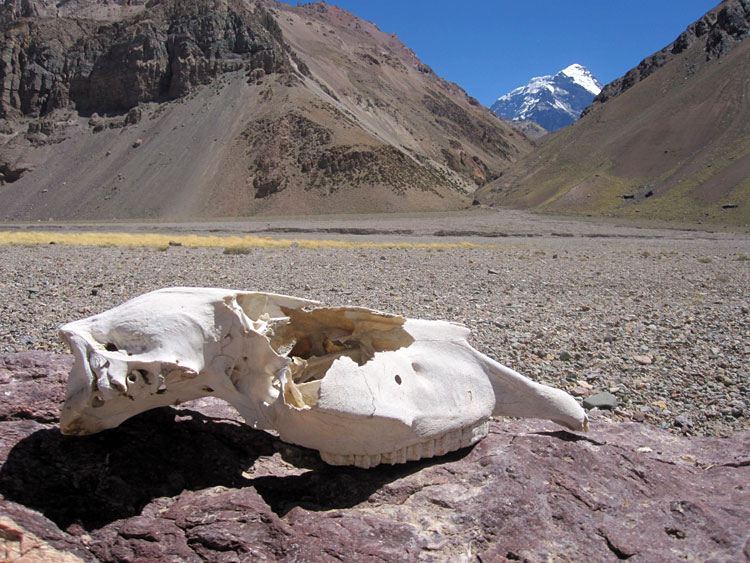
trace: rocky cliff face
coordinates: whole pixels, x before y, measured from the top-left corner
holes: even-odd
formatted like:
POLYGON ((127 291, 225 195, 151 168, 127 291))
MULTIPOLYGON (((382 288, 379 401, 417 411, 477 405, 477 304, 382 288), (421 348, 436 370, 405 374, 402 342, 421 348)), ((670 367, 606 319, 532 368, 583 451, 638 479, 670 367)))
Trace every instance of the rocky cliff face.
MULTIPOLYGON (((726 55, 738 44, 750 34, 750 0, 724 0, 720 5, 689 26, 675 41, 658 52, 646 58, 623 76, 606 85, 594 100, 594 104, 601 104, 619 95, 663 66, 674 57, 697 43, 701 44, 707 60, 718 58, 726 55)), ((591 110, 587 108, 584 113, 591 110)))
POLYGON ((144 10, 150 0, 109 0, 92 2, 91 0, 4 0, 0 6, 0 23, 6 23, 15 19, 25 17, 43 17, 47 18, 74 17, 105 21, 113 21, 137 14, 144 10))
POLYGON ((52 0, 5 0, 0 6, 0 22, 5 23, 21 17, 31 17, 36 16, 55 17, 57 14, 56 2, 52 0))
POLYGON ((125 112, 140 103, 173 99, 186 94, 194 86, 207 83, 224 72, 242 70, 266 73, 289 70, 279 29, 261 6, 251 11, 224 0, 213 2, 160 2, 135 17, 108 24, 77 18, 23 18, 5 27, 3 46, 0 52, 0 117, 26 116, 39 117, 56 110, 72 106, 82 113, 125 112))

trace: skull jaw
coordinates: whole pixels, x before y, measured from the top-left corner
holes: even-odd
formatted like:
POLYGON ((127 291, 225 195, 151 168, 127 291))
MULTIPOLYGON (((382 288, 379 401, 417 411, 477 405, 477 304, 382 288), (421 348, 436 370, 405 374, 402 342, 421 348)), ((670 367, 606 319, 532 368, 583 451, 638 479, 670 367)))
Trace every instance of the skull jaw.
POLYGON ((439 436, 395 449, 393 451, 375 454, 340 454, 323 451, 319 452, 322 460, 331 465, 343 466, 354 466, 366 469, 382 464, 388 464, 392 465, 436 457, 461 449, 472 446, 488 434, 489 421, 485 419, 473 425, 449 431, 439 436))
MULTIPOLYGON (((280 431, 279 436, 283 441, 317 449, 322 460, 330 465, 345 466, 354 466, 366 469, 382 464, 397 464, 440 456, 456 450, 474 445, 488 434, 488 418, 482 418, 473 423, 432 435, 422 435, 413 428, 394 420, 381 420, 374 424, 372 420, 351 420, 345 426, 349 434, 346 440, 332 440, 325 444, 312 444, 307 435, 300 436, 295 430, 286 429, 280 431), (371 438, 379 432, 386 432, 389 437, 386 443, 373 447, 371 438), (359 425, 366 432, 351 432, 359 425)), ((308 430, 316 427, 310 418, 305 418, 308 430)), ((338 424, 343 421, 338 417, 338 424)))

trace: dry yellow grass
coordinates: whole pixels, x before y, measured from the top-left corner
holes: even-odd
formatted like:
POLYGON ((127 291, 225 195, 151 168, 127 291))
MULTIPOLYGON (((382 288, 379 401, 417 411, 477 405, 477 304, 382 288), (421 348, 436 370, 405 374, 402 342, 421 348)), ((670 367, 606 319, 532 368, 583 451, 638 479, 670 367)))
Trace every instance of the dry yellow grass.
POLYGON ((58 233, 1 231, 0 236, 0 244, 32 245, 39 244, 59 244, 79 246, 153 247, 165 247, 171 243, 178 243, 186 247, 220 247, 231 248, 254 247, 268 247, 283 248, 296 247, 313 249, 318 248, 337 248, 348 249, 371 248, 423 248, 446 249, 454 248, 487 247, 493 245, 480 245, 466 242, 454 243, 418 243, 396 242, 356 242, 339 240, 289 239, 276 239, 254 236, 230 237, 186 235, 175 236, 156 234, 102 233, 58 233))

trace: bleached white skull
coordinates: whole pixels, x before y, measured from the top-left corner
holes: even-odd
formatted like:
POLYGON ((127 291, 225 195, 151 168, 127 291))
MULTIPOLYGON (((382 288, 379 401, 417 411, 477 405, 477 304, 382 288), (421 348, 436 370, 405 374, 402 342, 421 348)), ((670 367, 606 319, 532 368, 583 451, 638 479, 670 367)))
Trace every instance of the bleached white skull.
POLYGON ((502 415, 550 419, 573 430, 586 429, 587 417, 577 402, 563 391, 535 383, 473 349, 467 342, 469 329, 450 322, 409 319, 357 307, 319 308, 316 302, 273 294, 202 288, 170 288, 149 293, 99 315, 64 325, 60 330, 75 355, 61 418, 61 431, 67 434, 86 434, 117 426, 129 417, 149 409, 211 395, 226 400, 255 428, 275 429, 283 440, 318 450, 326 463, 366 467, 436 456, 473 444, 487 434, 489 416, 502 415))

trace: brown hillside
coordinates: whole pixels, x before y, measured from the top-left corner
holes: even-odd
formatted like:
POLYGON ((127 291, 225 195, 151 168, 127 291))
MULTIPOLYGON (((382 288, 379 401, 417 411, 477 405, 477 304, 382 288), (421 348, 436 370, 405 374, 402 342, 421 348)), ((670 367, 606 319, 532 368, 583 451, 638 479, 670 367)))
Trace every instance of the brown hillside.
POLYGON ((470 206, 474 189, 498 177, 507 166, 530 150, 532 144, 452 84, 439 78, 396 38, 345 11, 321 3, 296 7, 269 1, 219 0, 158 1, 101 3, 79 0, 56 7, 48 1, 7 3, 3 13, 0 100, 0 220, 127 218, 200 218, 274 214, 438 210, 470 206))
MULTIPOLYGON (((740 2, 725 2, 699 21, 713 21, 715 27, 685 41, 680 39, 667 50, 655 69, 644 63, 637 68, 650 68, 631 81, 620 79, 603 90, 609 93, 589 108, 583 118, 572 126, 544 139, 537 150, 520 161, 498 180, 478 190, 477 198, 483 202, 558 212, 674 220, 705 221, 734 225, 750 224, 750 42, 741 40, 744 32, 732 35, 717 27, 725 11, 741 8, 740 2)), ((745 22, 750 19, 750 13, 743 13, 745 22)))

